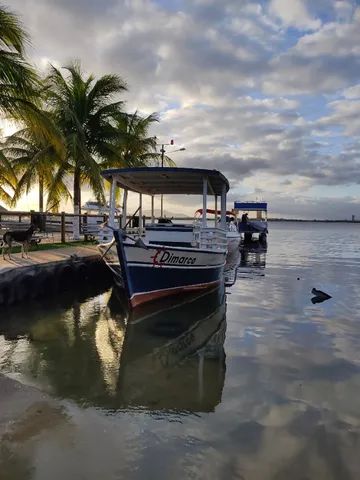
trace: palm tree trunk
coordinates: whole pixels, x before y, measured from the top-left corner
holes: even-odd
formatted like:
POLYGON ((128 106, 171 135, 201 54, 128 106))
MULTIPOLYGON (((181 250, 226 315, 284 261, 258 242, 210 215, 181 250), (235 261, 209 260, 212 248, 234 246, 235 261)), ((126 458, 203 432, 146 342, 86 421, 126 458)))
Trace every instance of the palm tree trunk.
POLYGON ((80 168, 75 168, 74 177, 74 194, 73 196, 74 200, 73 205, 74 203, 74 209, 73 230, 73 235, 75 240, 80 240, 80 220, 78 215, 80 214, 81 194, 80 172, 80 168))
POLYGON ((42 176, 39 176, 39 212, 43 212, 44 210, 44 181, 42 176))

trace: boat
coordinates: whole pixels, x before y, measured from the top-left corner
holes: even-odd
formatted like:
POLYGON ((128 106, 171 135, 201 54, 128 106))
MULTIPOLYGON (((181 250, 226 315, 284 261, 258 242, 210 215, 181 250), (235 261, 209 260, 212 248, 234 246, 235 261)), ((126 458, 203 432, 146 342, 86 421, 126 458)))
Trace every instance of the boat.
MULTIPOLYGON (((108 215, 110 210, 110 206, 107 204, 102 203, 97 201, 89 200, 81 207, 82 211, 84 210, 89 214, 98 214, 99 216, 104 215, 108 215)), ((120 210, 116 208, 115 207, 115 212, 118 216, 120 214, 120 210)))
POLYGON ((266 243, 268 231, 267 218, 267 202, 246 202, 234 201, 234 211, 237 217, 237 225, 239 233, 244 237, 244 241, 248 243, 252 241, 255 234, 260 242, 266 243), (255 215, 250 218, 248 217, 249 213, 255 215))
POLYGON ((217 170, 163 167, 145 167, 141 168, 113 169, 102 171, 102 176, 111 183, 109 225, 113 230, 113 241, 99 246, 102 256, 114 273, 116 282, 125 289, 129 302, 132 307, 170 295, 211 288, 224 282, 223 274, 227 251, 226 226, 226 196, 229 189, 228 180, 217 170), (154 219, 154 195, 171 195, 203 195, 203 213, 200 221, 193 224, 175 224, 169 219, 154 219), (220 222, 211 227, 206 216, 208 195, 220 197, 221 208, 220 222), (123 190, 123 205, 120 225, 115 225, 113 208, 115 201, 117 187, 123 190), (142 195, 149 195, 151 199, 151 220, 149 224, 145 222, 142 213, 142 195), (139 206, 132 216, 128 219, 128 195, 130 191, 138 194, 139 206))
MULTIPOLYGON (((83 223, 82 228, 83 233, 89 238, 93 238, 102 243, 111 239, 113 236, 111 229, 108 228, 104 222, 109 214, 110 208, 108 204, 101 203, 97 201, 89 200, 80 208, 86 213, 86 223, 83 223)), ((121 211, 115 207, 115 215, 120 215, 121 211)))

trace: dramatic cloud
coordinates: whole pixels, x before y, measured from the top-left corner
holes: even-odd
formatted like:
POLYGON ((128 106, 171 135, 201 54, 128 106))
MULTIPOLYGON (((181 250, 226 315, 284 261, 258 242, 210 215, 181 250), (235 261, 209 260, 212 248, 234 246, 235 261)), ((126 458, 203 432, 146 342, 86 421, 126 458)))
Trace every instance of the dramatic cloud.
POLYGON ((187 151, 174 153, 173 158, 179 165, 219 168, 229 177, 233 190, 231 198, 263 196, 267 198, 275 214, 299 216, 344 216, 346 210, 360 216, 360 195, 354 191, 360 180, 359 169, 360 147, 357 138, 360 131, 359 115, 360 99, 360 8, 354 0, 275 0, 263 1, 233 0, 109 0, 105 2, 93 0, 12 0, 9 6, 21 14, 32 38, 32 46, 28 54, 44 72, 49 61, 64 66, 73 58, 81 59, 84 70, 100 75, 106 72, 117 72, 128 82, 129 90, 125 97, 128 110, 160 111, 161 121, 153 132, 162 143, 174 138, 176 148, 185 146, 187 151), (337 196, 332 199, 329 187, 337 187, 337 196), (338 204, 328 213, 328 202, 338 204))
POLYGON ((289 27, 293 27, 308 30, 315 30, 321 26, 321 21, 312 17, 309 13, 307 9, 306 3, 302 0, 292 0, 290 9, 288 0, 271 0, 270 5, 270 10, 272 14, 278 17, 282 20, 283 24, 289 27))

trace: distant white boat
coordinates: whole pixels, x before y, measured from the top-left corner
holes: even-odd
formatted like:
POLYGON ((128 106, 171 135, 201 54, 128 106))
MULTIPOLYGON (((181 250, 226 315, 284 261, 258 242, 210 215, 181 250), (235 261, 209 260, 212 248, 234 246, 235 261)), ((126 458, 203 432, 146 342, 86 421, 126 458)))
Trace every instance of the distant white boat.
MULTIPOLYGON (((107 227, 104 223, 104 220, 109 217, 110 212, 110 208, 109 204, 103 204, 99 202, 95 201, 89 200, 82 207, 82 211, 85 211, 88 216, 86 222, 86 227, 83 226, 84 232, 96 238, 98 241, 103 242, 112 238, 113 236, 112 230, 107 227)), ((116 216, 120 215, 120 210, 114 206, 114 213, 116 216)))
MULTIPOLYGON (((84 210, 88 213, 101 214, 109 214, 110 210, 110 208, 109 204, 103 204, 99 202, 89 200, 82 206, 82 210, 84 210)), ((115 214, 119 214, 120 213, 119 209, 115 208, 115 214)))

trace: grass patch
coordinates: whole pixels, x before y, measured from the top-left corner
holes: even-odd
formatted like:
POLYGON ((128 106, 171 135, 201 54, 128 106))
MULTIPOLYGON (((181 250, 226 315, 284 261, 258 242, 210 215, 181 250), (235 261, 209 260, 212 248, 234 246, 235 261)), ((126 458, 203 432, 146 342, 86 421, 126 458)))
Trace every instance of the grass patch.
MULTIPOLYGON (((30 245, 29 252, 43 251, 48 250, 53 250, 61 248, 76 247, 96 245, 98 242, 90 241, 71 241, 73 242, 61 243, 41 243, 34 245, 30 245)), ((12 247, 11 253, 21 253, 21 246, 17 245, 12 247)), ((7 256, 7 249, 6 254, 7 256)))

